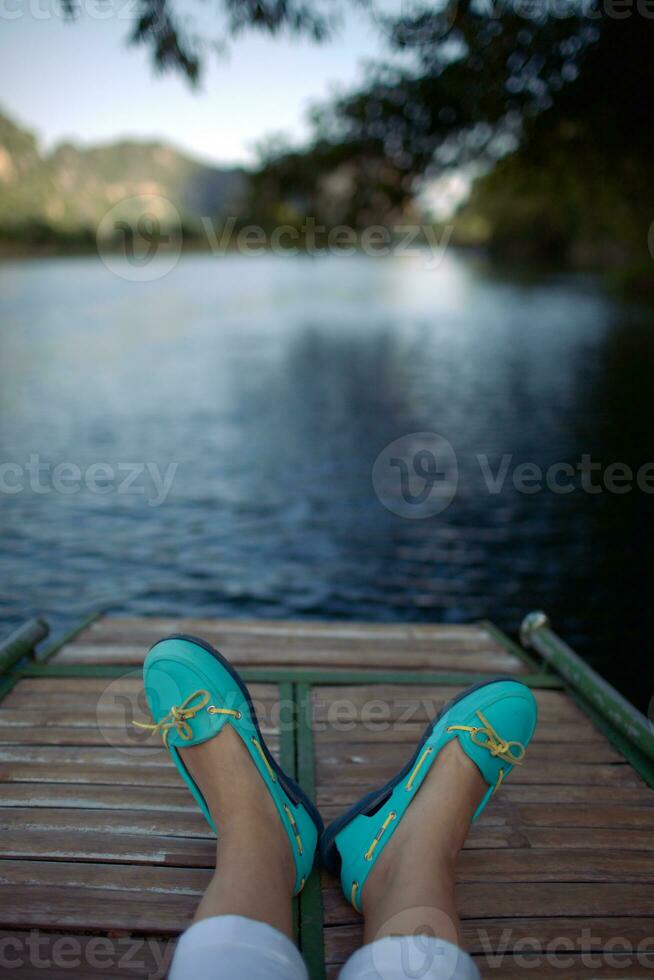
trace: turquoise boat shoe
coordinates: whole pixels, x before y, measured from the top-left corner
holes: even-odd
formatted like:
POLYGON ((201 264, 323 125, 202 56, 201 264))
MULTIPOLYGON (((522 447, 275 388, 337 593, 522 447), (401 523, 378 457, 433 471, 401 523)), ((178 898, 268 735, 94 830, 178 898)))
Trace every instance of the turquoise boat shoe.
POLYGON ((383 787, 368 794, 324 831, 320 846, 323 863, 336 875, 340 875, 344 893, 356 910, 361 911, 361 894, 369 873, 400 823, 441 749, 454 738, 458 738, 462 749, 477 766, 489 787, 472 818, 477 818, 514 766, 521 764, 538 720, 536 701, 530 689, 518 681, 499 679, 473 686, 449 702, 428 726, 418 747, 407 765, 383 787))
POLYGON ((312 869, 318 840, 324 826, 317 809, 291 778, 287 776, 270 753, 261 734, 256 714, 247 689, 237 672, 221 654, 204 641, 191 636, 174 635, 161 640, 152 647, 145 660, 143 675, 146 696, 154 724, 133 723, 139 727, 161 733, 174 762, 212 829, 216 829, 203 795, 184 764, 179 749, 200 744, 218 735, 226 725, 231 725, 243 741, 274 802, 290 843, 296 867, 295 895, 301 891, 312 869))

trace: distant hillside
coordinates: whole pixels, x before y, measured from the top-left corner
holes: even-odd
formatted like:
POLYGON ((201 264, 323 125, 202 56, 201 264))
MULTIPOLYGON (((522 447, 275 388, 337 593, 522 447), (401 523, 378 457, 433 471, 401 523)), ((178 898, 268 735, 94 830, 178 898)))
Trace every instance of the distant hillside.
POLYGON ((49 154, 42 154, 34 136, 0 113, 0 238, 28 242, 55 240, 92 240, 101 217, 117 202, 139 194, 158 195, 171 201, 180 213, 185 227, 191 231, 197 229, 202 215, 215 219, 229 214, 239 215, 243 212, 248 186, 247 174, 242 169, 224 169, 203 165, 165 144, 128 141, 85 149, 64 143, 49 154))

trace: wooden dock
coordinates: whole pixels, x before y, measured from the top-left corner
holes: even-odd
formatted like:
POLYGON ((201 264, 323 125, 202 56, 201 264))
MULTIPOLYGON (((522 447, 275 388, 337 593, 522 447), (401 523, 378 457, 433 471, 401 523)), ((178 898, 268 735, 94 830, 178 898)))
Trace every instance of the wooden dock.
MULTIPOLYGON (((541 720, 526 759, 474 827, 460 861, 458 898, 467 945, 486 977, 637 977, 654 975, 654 792, 620 751, 621 739, 549 674, 489 624, 465 626, 389 625, 99 618, 42 660, 24 662, 0 681, 0 950, 21 980, 33 978, 163 977, 177 936, 189 922, 212 869, 215 842, 162 746, 130 724, 146 717, 140 666, 151 643, 171 632, 194 633, 212 642, 241 670, 250 687, 268 743, 284 765, 316 799, 327 823, 365 791, 385 782, 409 756, 428 718, 467 683, 497 675, 518 676, 534 688, 541 720)), ((314 979, 337 977, 340 966, 361 941, 361 922, 329 875, 316 870, 297 903, 298 938, 314 979)))

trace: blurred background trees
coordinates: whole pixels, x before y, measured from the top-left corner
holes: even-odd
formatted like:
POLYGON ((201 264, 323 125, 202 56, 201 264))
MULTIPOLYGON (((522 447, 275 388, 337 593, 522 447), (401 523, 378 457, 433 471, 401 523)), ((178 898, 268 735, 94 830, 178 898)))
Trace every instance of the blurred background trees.
MULTIPOLYGON (((307 214, 328 225, 344 222, 357 227, 407 218, 430 182, 449 172, 462 173, 473 182, 470 196, 455 218, 455 242, 488 248, 499 256, 622 269, 624 274, 649 276, 648 230, 654 213, 654 196, 648 174, 652 140, 650 97, 654 80, 654 2, 647 0, 409 0, 379 9, 372 0, 349 0, 364 7, 387 40, 388 58, 371 66, 362 88, 314 108, 312 143, 298 150, 274 140, 263 145, 260 167, 251 177, 248 211, 257 222, 300 224, 307 214)), ((181 72, 194 85, 210 52, 248 29, 276 34, 285 30, 310 36, 318 43, 338 31, 338 6, 326 0, 221 0, 222 36, 211 38, 196 30, 177 0, 140 0, 130 41, 149 47, 157 70, 181 72)), ((74 17, 74 0, 64 0, 68 13, 74 17)))

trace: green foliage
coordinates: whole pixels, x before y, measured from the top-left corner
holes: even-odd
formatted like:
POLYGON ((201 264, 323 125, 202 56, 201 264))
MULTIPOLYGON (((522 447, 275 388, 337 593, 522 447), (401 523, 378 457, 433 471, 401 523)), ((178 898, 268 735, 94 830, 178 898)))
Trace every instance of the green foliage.
POLYGON ((193 233, 199 230, 201 216, 214 219, 226 214, 240 215, 247 195, 247 177, 241 169, 223 169, 205 166, 164 144, 125 142, 87 149, 64 143, 49 155, 42 155, 33 136, 0 114, 0 237, 27 245, 45 244, 55 240, 66 246, 93 240, 99 223, 113 205, 133 196, 153 195, 170 201, 179 211, 182 223, 193 233))
POLYGON ((458 218, 458 231, 462 237, 476 229, 492 250, 504 256, 561 260, 592 267, 653 268, 648 246, 648 231, 654 215, 654 192, 650 176, 653 141, 649 93, 654 79, 654 62, 650 55, 654 34, 654 22, 635 17, 607 23, 599 41, 586 51, 578 76, 547 109, 523 122, 519 148, 496 164, 490 173, 476 182, 470 200, 458 218))
MULTIPOLYGON (((427 179, 474 161, 494 171, 476 184, 471 202, 458 218, 459 239, 486 242, 499 253, 616 263, 648 263, 647 232, 654 209, 647 174, 654 146, 650 99, 654 81, 654 9, 646 0, 465 0, 414 0, 398 6, 398 16, 376 14, 377 27, 384 30, 393 57, 371 68, 363 87, 315 111, 313 145, 302 154, 279 145, 268 147, 252 185, 251 212, 267 223, 299 223, 307 213, 329 224, 344 222, 357 226, 406 216, 416 193, 427 179)), ((337 5, 331 0, 221 0, 222 40, 252 28, 274 35, 286 30, 321 40, 333 32, 337 5)), ((180 0, 140 0, 132 41, 148 45, 159 70, 178 70, 195 82, 209 42, 177 18, 180 0)), ((56 160, 45 161, 35 186, 9 188, 5 223, 14 212, 54 220, 47 208, 64 208, 55 220, 80 225, 80 208, 93 211, 81 172, 79 202, 63 193, 56 160)), ((170 185, 164 177, 152 177, 185 201, 185 186, 203 182, 181 170, 170 185)), ((130 145, 119 148, 124 162, 94 159, 106 183, 105 168, 128 166, 136 151, 130 145)), ((17 167, 24 153, 24 175, 29 174, 33 152, 27 142, 10 157, 17 167)), ((375 0, 341 0, 370 10, 375 13, 375 0)), ((153 174, 162 172, 151 147, 153 174)), ((61 0, 72 12, 74 0, 61 0)))
MULTIPOLYGON (((155 69, 160 72, 179 71, 194 85, 199 81, 203 58, 208 48, 225 49, 228 38, 242 33, 247 29, 253 29, 275 35, 285 30, 311 37, 318 42, 329 36, 334 25, 334 4, 328 0, 222 0, 223 30, 216 38, 208 39, 192 29, 192 22, 186 11, 184 17, 178 16, 174 4, 164 0, 137 0, 136 19, 129 37, 130 43, 149 47, 155 69)), ((74 0, 61 0, 64 10, 74 15, 74 0)))
POLYGON ((654 18, 644 16, 636 5, 617 16, 610 3, 594 8, 571 3, 569 17, 555 16, 560 7, 544 1, 529 4, 529 17, 520 3, 484 4, 474 0, 420 5, 411 15, 388 22, 393 45, 411 57, 406 68, 376 65, 364 88, 316 112, 316 143, 304 156, 306 172, 313 182, 313 199, 297 154, 273 155, 264 161, 261 185, 269 180, 269 198, 289 199, 300 186, 306 200, 320 200, 319 191, 333 171, 335 157, 341 170, 349 166, 352 187, 351 215, 358 224, 374 199, 378 217, 406 204, 426 179, 474 161, 492 172, 476 183, 471 202, 457 220, 458 241, 484 242, 500 254, 604 266, 649 262, 647 234, 654 212, 654 196, 649 188, 648 171, 654 148, 650 95, 654 81, 654 18))

